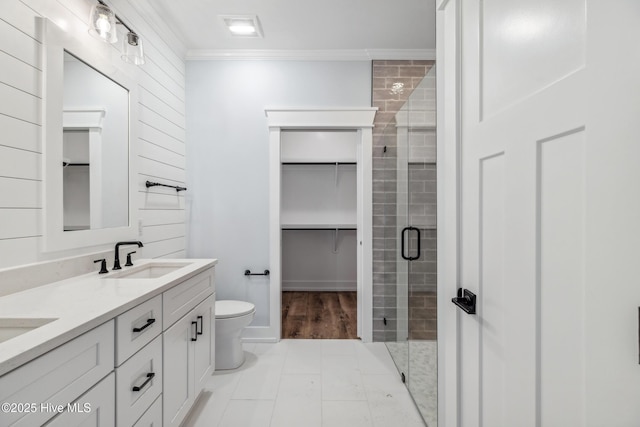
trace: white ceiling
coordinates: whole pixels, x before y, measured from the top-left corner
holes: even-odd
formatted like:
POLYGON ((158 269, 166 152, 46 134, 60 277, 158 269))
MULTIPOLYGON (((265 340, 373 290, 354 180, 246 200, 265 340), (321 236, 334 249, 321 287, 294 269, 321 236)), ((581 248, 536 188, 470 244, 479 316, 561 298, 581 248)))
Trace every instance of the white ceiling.
POLYGON ((158 14, 185 44, 188 57, 214 55, 218 51, 307 51, 311 50, 332 51, 403 51, 410 56, 410 50, 434 52, 435 48, 435 0, 154 0, 149 2, 158 14), (244 38, 232 37, 218 15, 234 15, 239 14, 258 14, 265 38, 244 38))

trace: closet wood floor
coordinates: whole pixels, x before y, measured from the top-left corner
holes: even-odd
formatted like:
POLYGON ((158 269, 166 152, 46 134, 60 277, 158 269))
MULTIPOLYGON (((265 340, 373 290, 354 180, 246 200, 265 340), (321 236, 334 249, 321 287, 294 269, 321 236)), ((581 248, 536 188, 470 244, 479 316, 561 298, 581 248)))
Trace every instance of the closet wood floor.
POLYGON ((357 339, 357 292, 301 292, 283 291, 282 296, 282 338, 317 339, 357 339))

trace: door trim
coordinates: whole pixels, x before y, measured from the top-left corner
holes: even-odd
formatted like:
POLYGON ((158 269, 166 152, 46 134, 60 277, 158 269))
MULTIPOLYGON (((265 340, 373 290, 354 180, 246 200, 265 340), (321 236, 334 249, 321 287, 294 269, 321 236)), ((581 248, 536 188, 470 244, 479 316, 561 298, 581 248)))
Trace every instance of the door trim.
POLYGON ((458 287, 464 287, 459 281, 460 274, 459 255, 461 226, 460 221, 461 174, 460 143, 461 111, 461 25, 460 0, 441 0, 438 5, 436 15, 437 47, 436 72, 437 94, 437 197, 437 247, 438 257, 437 264, 438 276, 437 280, 438 298, 438 422, 441 427, 458 427, 460 418, 458 403, 459 399, 458 374, 460 366, 458 353, 459 343, 459 332, 458 327, 460 316, 465 315, 451 303, 451 298, 456 296, 458 287))
POLYGON ((357 274, 357 335, 365 342, 370 342, 372 338, 373 313, 372 264, 372 137, 373 121, 377 108, 359 108, 314 109, 302 108, 265 108, 269 130, 269 255, 270 259, 269 326, 245 328, 243 339, 252 342, 278 342, 281 338, 281 272, 281 131, 288 129, 308 129, 312 130, 331 129, 352 129, 357 131, 357 239, 358 243, 357 274))

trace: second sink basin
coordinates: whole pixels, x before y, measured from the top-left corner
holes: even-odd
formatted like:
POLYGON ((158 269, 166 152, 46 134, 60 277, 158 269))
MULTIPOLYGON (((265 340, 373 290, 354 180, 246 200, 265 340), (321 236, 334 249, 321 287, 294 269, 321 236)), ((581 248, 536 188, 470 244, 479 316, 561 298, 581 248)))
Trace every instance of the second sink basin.
POLYGON ((45 325, 58 319, 55 318, 0 318, 0 343, 18 336, 45 325))
POLYGON ((191 263, 151 263, 137 267, 133 267, 107 276, 104 278, 110 278, 143 279, 153 279, 158 278, 184 267, 191 263))

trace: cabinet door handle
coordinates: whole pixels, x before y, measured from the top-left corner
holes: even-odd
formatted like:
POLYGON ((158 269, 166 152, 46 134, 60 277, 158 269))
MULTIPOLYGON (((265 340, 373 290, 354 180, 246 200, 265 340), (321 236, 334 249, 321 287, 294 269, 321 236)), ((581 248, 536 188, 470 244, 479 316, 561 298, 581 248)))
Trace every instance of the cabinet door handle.
POLYGON ((192 336, 191 341, 197 341, 197 337, 198 333, 197 329, 197 323, 196 321, 192 321, 191 324, 193 326, 195 326, 195 333, 193 337, 192 336))
POLYGON ((202 335, 203 333, 203 316, 197 316, 197 320, 200 321, 200 328, 199 332, 197 327, 196 326, 196 331, 197 335, 202 335))
POLYGON ((146 374, 146 379, 142 384, 138 386, 134 386, 132 389, 132 391, 140 391, 155 377, 155 373, 151 372, 146 374))
POLYGON ((135 333, 141 332, 148 327, 155 323, 156 319, 155 318, 151 318, 147 320, 147 322, 141 327, 139 327, 133 328, 133 332, 137 332, 135 333))

